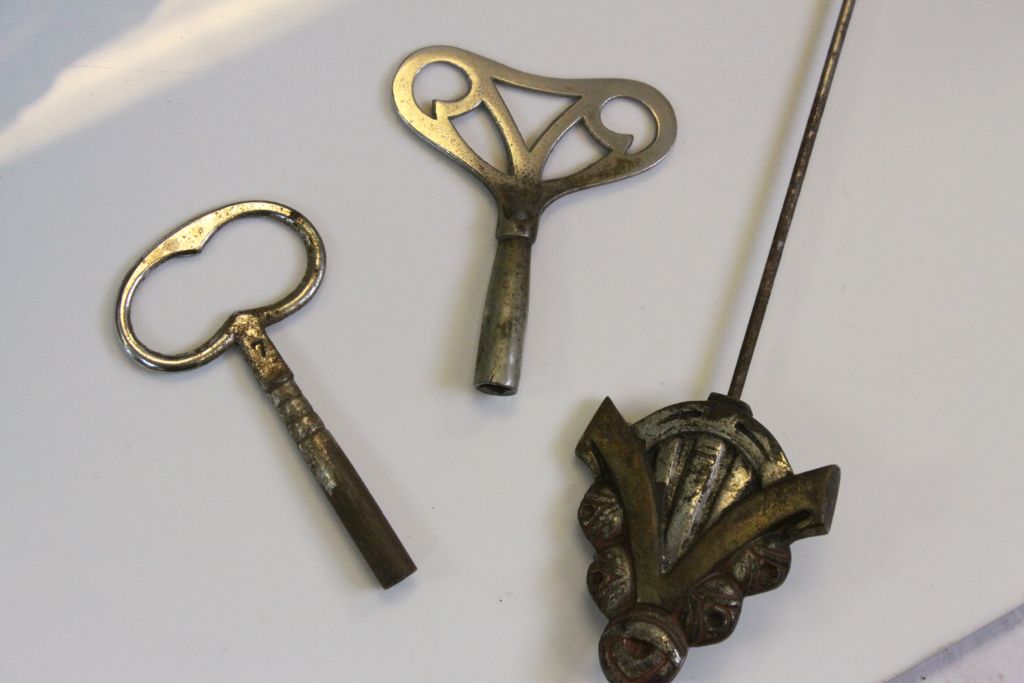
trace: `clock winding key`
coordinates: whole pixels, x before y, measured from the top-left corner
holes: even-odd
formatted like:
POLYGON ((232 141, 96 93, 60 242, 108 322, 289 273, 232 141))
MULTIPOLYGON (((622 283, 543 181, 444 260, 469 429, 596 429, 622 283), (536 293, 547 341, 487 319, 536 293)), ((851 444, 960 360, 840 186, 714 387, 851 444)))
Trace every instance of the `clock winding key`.
POLYGON ((226 206, 192 220, 160 241, 129 271, 120 290, 116 313, 116 325, 126 352, 136 361, 149 368, 166 371, 181 371, 203 366, 231 347, 237 347, 262 388, 269 396, 287 429, 327 498, 381 585, 386 589, 412 574, 416 568, 391 526, 347 457, 299 389, 291 371, 266 333, 266 328, 298 310, 310 300, 321 284, 325 267, 325 252, 320 235, 309 221, 294 209, 270 202, 252 201, 226 206), (302 238, 306 247, 307 265, 301 281, 288 295, 273 304, 233 313, 208 341, 191 351, 169 355, 152 350, 137 338, 131 324, 130 307, 136 289, 149 271, 173 257, 198 253, 220 228, 234 220, 250 216, 268 216, 286 224, 302 238))
POLYGON ((568 193, 638 174, 663 160, 676 138, 676 120, 671 106, 661 93, 645 83, 622 79, 557 79, 528 74, 456 47, 434 46, 415 51, 400 66, 393 82, 393 97, 399 115, 416 133, 465 167, 487 187, 496 201, 498 212, 496 239, 498 243, 485 303, 474 381, 478 391, 507 397, 518 390, 527 317, 531 247, 537 237, 540 215, 551 202, 568 193), (568 97, 570 102, 532 144, 526 142, 497 86, 512 86, 538 93, 568 97), (580 122, 607 153, 586 167, 564 177, 545 179, 542 172, 558 139, 580 122), (507 170, 496 169, 467 145, 451 121, 481 106, 492 117, 504 142, 510 163, 507 170), (414 99, 413 84, 422 68, 439 63, 451 64, 465 74, 469 82, 468 92, 456 101, 434 101, 431 112, 424 112, 414 99), (629 151, 633 136, 612 131, 601 122, 602 107, 615 98, 625 98, 641 104, 652 114, 656 127, 655 137, 644 149, 629 151))

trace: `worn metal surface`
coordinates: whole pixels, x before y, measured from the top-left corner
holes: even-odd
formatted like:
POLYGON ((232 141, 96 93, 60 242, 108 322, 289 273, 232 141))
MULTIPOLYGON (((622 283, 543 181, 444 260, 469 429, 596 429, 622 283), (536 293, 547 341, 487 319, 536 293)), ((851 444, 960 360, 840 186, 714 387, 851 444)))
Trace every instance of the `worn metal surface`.
POLYGON ((547 78, 518 71, 465 50, 437 45, 419 50, 402 62, 393 83, 394 102, 400 116, 413 130, 475 175, 492 192, 498 208, 497 237, 499 242, 485 305, 474 383, 481 392, 497 395, 512 395, 518 390, 528 307, 530 249, 537 236, 539 216, 552 201, 568 193, 638 174, 662 160, 676 139, 676 120, 670 104, 657 90, 641 82, 621 79, 565 79, 547 78), (570 98, 571 102, 531 145, 526 142, 496 86, 500 84, 570 98), (543 169, 557 141, 579 122, 607 152, 599 161, 565 177, 542 179, 543 169), (467 145, 451 121, 482 105, 494 120, 506 146, 509 168, 496 169, 467 145), (434 101, 431 112, 424 112, 414 99, 413 84, 420 69, 435 63, 446 63, 462 70, 469 82, 468 92, 456 101, 434 101), (601 121, 601 109, 614 98, 630 98, 647 108, 656 123, 656 135, 645 149, 629 151, 633 136, 609 130, 601 121))
POLYGON ((170 234, 143 256, 127 275, 119 293, 116 312, 116 324, 124 348, 132 358, 148 368, 167 371, 188 370, 208 363, 233 346, 239 349, 263 390, 268 394, 293 440, 329 501, 382 586, 388 588, 413 573, 416 567, 353 466, 295 383, 293 374, 265 332, 267 327, 293 313, 308 302, 322 282, 325 266, 325 253, 321 237, 311 223, 294 209, 270 202, 254 201, 226 206, 196 218, 170 234), (131 324, 131 302, 137 287, 151 270, 172 257, 199 253, 216 232, 230 222, 245 216, 267 216, 277 219, 295 231, 304 240, 308 264, 298 285, 282 299, 270 305, 233 313, 211 338, 193 350, 176 354, 165 354, 151 349, 137 338, 131 324))
POLYGON ((596 480, 579 507, 579 523, 596 552, 587 577, 588 591, 610 621, 600 641, 599 654, 606 677, 614 683, 669 681, 678 673, 689 648, 723 641, 735 628, 745 597, 776 588, 786 577, 790 563, 789 544, 796 540, 828 532, 839 487, 840 469, 833 465, 794 476, 778 443, 741 402, 714 393, 708 400, 671 405, 630 426, 606 398, 578 444, 577 455, 589 465, 596 480))
POLYGON ((746 597, 778 587, 785 580, 791 563, 790 544, 797 539, 828 533, 838 494, 841 470, 833 465, 795 475, 775 438, 757 421, 740 397, 848 27, 855 0, 843 1, 728 396, 713 393, 707 401, 671 405, 630 426, 608 398, 603 402, 577 446, 577 455, 588 464, 596 480, 579 507, 579 523, 596 552, 586 580, 589 592, 609 621, 598 648, 602 669, 611 683, 662 683, 672 680, 682 667, 688 648, 720 642, 733 633, 746 597))

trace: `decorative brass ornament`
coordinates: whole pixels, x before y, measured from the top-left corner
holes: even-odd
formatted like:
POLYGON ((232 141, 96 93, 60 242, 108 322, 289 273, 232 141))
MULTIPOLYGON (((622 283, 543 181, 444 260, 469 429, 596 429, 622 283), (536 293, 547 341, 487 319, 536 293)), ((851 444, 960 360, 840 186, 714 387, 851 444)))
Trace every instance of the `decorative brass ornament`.
POLYGON ((261 201, 251 201, 226 206, 192 220, 165 237, 139 260, 128 273, 119 292, 116 311, 116 326, 126 352, 144 367, 164 371, 184 371, 207 364, 233 346, 239 349, 262 389, 268 394, 286 428, 336 513, 382 586, 387 589, 413 573, 416 567, 356 470, 294 381, 293 374, 266 333, 266 328, 290 315, 310 301, 322 282, 326 258, 322 239, 314 227, 302 214, 284 205, 261 201), (131 303, 136 289, 150 271, 171 258, 199 253, 216 232, 232 221, 247 216, 266 216, 276 219, 293 230, 305 243, 308 264, 302 279, 290 293, 274 304, 233 313, 209 340, 191 351, 170 355, 150 349, 137 338, 131 323, 131 303))
POLYGON ((586 579, 589 592, 610 621, 600 641, 600 661, 609 682, 669 681, 679 670, 689 648, 722 641, 734 630, 745 597, 776 588, 786 577, 790 563, 789 544, 798 539, 828 533, 840 481, 839 467, 829 466, 795 476, 777 441, 753 416, 745 403, 714 393, 707 401, 684 402, 662 409, 631 426, 623 418, 609 398, 604 401, 579 442, 576 454, 589 465, 596 479, 579 506, 579 524, 597 552, 586 579))
POLYGON ((568 193, 635 175, 662 161, 676 138, 676 120, 671 106, 661 93, 642 82, 620 79, 562 79, 542 77, 515 70, 470 52, 453 47, 435 46, 415 51, 400 66, 393 82, 394 103, 400 116, 417 134, 471 171, 490 191, 498 205, 497 249, 485 305, 474 382, 477 389, 487 394, 507 396, 518 390, 528 308, 530 249, 537 236, 540 215, 551 202, 568 193), (539 93, 570 97, 571 102, 531 145, 526 142, 498 89, 499 83, 539 93), (542 179, 543 169, 557 141, 576 124, 581 124, 608 153, 590 165, 565 177, 542 179), (476 153, 464 140, 451 121, 482 105, 494 120, 504 141, 509 161, 508 170, 497 169, 476 153), (462 70, 469 82, 468 92, 455 102, 434 101, 431 112, 424 112, 414 99, 413 84, 421 68, 443 62, 462 70), (655 137, 643 150, 628 151, 634 136, 612 131, 601 122, 601 110, 611 99, 628 98, 646 107, 656 123, 655 137))
POLYGON ((666 407, 630 426, 607 397, 577 445, 577 455, 589 466, 596 480, 579 507, 579 523, 596 552, 586 578, 589 592, 609 621, 599 642, 599 662, 610 683, 664 683, 673 679, 681 668, 689 648, 720 642, 733 633, 745 598, 778 587, 786 577, 791 563, 790 544, 799 539, 828 533, 838 493, 841 472, 835 464, 795 475, 777 441, 753 416, 749 407, 740 399, 855 2, 843 1, 727 397, 713 393, 707 401, 692 401, 666 407))

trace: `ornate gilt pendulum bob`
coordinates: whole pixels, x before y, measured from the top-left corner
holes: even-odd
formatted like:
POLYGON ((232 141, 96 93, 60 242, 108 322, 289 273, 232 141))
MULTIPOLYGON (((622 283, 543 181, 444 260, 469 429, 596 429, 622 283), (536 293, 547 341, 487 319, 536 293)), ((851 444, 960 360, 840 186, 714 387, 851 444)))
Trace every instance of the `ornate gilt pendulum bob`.
POLYGON ((588 465, 596 479, 579 507, 579 523, 596 552, 586 580, 590 594, 609 620, 599 643, 600 664, 611 683, 660 683, 671 680, 680 670, 689 648, 720 642, 733 633, 744 598, 779 587, 788 574, 793 541, 828 533, 839 488, 840 469, 833 465, 795 475, 779 444, 740 398, 855 2, 843 1, 728 394, 666 407, 630 426, 609 399, 605 399, 578 444, 577 455, 588 465))

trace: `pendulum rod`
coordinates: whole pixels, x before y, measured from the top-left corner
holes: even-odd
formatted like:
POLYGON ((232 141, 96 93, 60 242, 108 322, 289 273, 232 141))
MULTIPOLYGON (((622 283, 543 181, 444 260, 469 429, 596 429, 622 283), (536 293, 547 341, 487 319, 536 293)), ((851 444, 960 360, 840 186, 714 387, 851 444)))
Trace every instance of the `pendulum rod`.
POLYGON ((770 248, 739 354, 728 394, 731 398, 740 399, 764 318, 804 180, 848 27, 856 0, 843 0, 827 56, 821 74, 780 215, 770 248))

